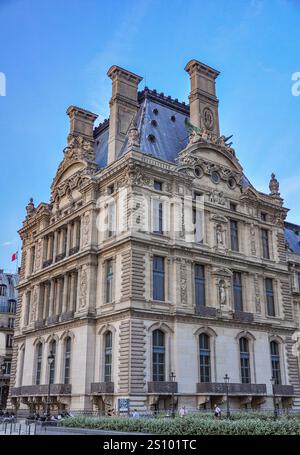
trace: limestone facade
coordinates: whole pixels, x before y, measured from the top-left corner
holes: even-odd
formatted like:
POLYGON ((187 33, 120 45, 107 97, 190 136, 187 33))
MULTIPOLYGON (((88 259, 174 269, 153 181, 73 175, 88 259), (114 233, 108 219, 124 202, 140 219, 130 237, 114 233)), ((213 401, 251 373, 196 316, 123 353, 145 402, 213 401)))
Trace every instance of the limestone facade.
POLYGON ((220 136, 215 81, 219 73, 194 59, 186 67, 191 79, 191 117, 189 121, 189 106, 146 88, 142 93, 136 92, 140 77, 115 66, 107 72, 113 81, 110 119, 93 130, 96 115, 78 107, 69 107, 70 130, 63 158, 52 184, 50 203, 29 204, 20 234, 22 241, 22 264, 10 396, 11 405, 21 409, 42 409, 46 406, 49 377, 51 384, 51 407, 90 411, 111 408, 125 412, 129 409, 170 408, 173 398, 176 406, 185 405, 190 408, 208 408, 226 401, 225 373, 229 375, 229 401, 233 408, 271 408, 274 390, 278 407, 299 407, 299 353, 295 334, 300 326, 299 289, 293 285, 300 263, 297 254, 287 251, 284 222, 287 211, 280 196, 277 178, 272 175, 269 194, 260 193, 248 181, 228 138, 220 136), (164 148, 169 133, 170 151, 180 149, 172 161, 164 148), (50 368, 46 360, 51 351, 56 357, 50 368), (273 391, 270 380, 277 376, 273 391), (103 166, 103 150, 107 160, 103 166))

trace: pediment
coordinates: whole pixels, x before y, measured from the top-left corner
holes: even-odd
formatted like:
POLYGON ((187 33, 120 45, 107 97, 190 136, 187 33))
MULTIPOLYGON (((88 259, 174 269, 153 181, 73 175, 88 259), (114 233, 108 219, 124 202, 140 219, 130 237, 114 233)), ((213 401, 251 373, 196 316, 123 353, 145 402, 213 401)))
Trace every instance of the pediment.
POLYGON ((220 267, 213 268, 212 273, 212 274, 217 275, 223 277, 231 278, 232 276, 232 271, 230 269, 221 267, 220 267))

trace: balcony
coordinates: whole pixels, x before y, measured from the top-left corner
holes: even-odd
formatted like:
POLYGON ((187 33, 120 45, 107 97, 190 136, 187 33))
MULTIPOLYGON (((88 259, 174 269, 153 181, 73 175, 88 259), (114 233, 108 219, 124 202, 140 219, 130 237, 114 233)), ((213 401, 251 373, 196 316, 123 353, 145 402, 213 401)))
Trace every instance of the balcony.
POLYGON ((45 325, 45 320, 38 320, 40 321, 35 321, 34 325, 35 329, 39 329, 44 327, 45 325))
POLYGON ((79 250, 79 245, 75 246, 71 248, 70 248, 69 252, 69 256, 70 256, 77 253, 79 250))
POLYGON ((64 252, 59 254, 58 254, 55 259, 55 263, 56 262, 60 261, 65 258, 66 254, 66 252, 64 252))
POLYGON ((59 315, 52 315, 54 316, 49 316, 47 320, 47 325, 49 325, 57 323, 59 319, 59 315))
POLYGON ((114 383, 112 382, 101 382, 97 383, 91 383, 91 393, 94 394, 110 394, 114 393, 114 383))
POLYGON ((251 313, 240 311, 235 311, 233 314, 233 319, 242 322, 253 322, 254 318, 254 315, 251 313))
POLYGON ((210 307, 202 306, 199 305, 195 307, 195 314, 205 317, 216 317, 217 315, 217 309, 213 307, 210 307))
MULTIPOLYGON (((24 386, 11 389, 11 396, 44 396, 48 395, 48 387, 47 383, 42 385, 36 385, 24 386)), ((70 395, 72 387, 71 384, 51 384, 50 389, 50 396, 63 395, 70 395)))
POLYGON ((62 313, 60 318, 61 322, 64 322, 72 320, 74 316, 74 311, 70 311, 68 312, 62 313))
POLYGON ((53 261, 52 257, 51 259, 50 259, 43 261, 43 268, 47 267, 51 265, 53 261))
MULTIPOLYGON (((229 395, 266 395, 267 391, 265 384, 253 384, 233 383, 228 384, 228 391, 229 395)), ((226 395, 226 385, 223 383, 216 383, 209 382, 205 383, 197 383, 197 393, 206 394, 215 394, 226 395)))
POLYGON ((178 384, 177 382, 165 381, 157 381, 153 382, 148 382, 148 393, 164 394, 168 394, 177 393, 178 388, 178 384))
POLYGON ((275 395, 284 396, 293 396, 294 394, 294 389, 292 385, 283 385, 277 384, 273 386, 274 393, 275 395))

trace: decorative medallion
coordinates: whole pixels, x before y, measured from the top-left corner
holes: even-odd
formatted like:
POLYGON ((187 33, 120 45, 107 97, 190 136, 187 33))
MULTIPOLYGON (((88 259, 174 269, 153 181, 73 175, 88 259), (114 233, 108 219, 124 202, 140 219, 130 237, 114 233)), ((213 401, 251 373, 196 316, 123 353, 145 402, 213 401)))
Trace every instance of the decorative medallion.
POLYGON ((214 127, 214 115, 211 109, 207 107, 203 110, 203 120, 204 124, 207 129, 212 130, 214 127))

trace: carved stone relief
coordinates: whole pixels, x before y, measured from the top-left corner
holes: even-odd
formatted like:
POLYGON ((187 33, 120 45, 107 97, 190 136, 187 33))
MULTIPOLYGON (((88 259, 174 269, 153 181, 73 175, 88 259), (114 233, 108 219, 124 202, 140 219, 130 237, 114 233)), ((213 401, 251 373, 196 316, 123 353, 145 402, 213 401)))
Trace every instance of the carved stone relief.
POLYGON ((86 268, 83 267, 80 274, 80 300, 79 298, 80 304, 80 309, 85 308, 87 303, 87 273, 86 268))

